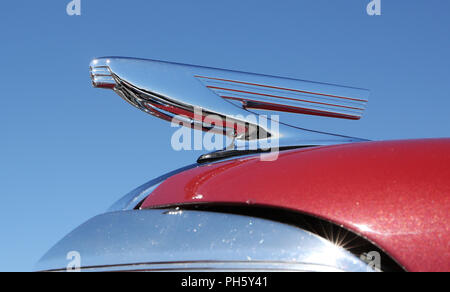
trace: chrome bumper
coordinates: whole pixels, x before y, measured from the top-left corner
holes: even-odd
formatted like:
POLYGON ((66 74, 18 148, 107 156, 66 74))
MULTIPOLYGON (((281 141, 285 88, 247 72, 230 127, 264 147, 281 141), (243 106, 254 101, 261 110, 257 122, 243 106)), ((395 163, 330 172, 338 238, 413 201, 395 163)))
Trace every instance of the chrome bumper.
POLYGON ((141 271, 258 271, 371 271, 363 261, 347 251, 318 236, 297 227, 264 219, 238 215, 202 211, 168 210, 137 210, 107 213, 93 218, 73 231, 53 247, 37 264, 36 271, 65 271, 70 264, 74 253, 79 255, 80 271, 124 271, 128 270, 141 271))

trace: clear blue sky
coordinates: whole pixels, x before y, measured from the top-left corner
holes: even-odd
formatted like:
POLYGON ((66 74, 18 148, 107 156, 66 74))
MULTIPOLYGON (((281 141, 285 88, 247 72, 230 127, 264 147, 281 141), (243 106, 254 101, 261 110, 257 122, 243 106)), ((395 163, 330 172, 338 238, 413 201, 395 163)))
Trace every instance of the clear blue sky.
POLYGON ((201 152, 174 152, 170 146, 170 137, 173 131, 169 124, 146 115, 128 105, 112 92, 93 89, 90 84, 88 66, 90 59, 97 56, 114 55, 158 59, 270 74, 367 88, 371 90, 369 109, 362 121, 339 121, 322 118, 299 118, 297 123, 301 126, 372 139, 389 139, 450 136, 450 2, 441 0, 382 0, 382 16, 371 17, 366 14, 367 0, 306 0, 284 1, 243 0, 187 1, 120 1, 82 0, 82 16, 66 16, 66 6, 69 0, 49 1, 15 1, 2 1, 0 12, 0 97, 0 231, 0 270, 31 270, 35 262, 56 242, 79 224, 108 208, 114 201, 135 187, 158 175, 193 162, 201 152))

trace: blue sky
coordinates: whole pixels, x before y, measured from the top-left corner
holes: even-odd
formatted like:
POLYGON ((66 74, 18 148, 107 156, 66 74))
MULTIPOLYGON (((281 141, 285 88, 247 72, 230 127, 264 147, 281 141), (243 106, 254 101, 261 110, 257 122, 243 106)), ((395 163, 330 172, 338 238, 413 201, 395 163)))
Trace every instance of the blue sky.
POLYGON ((170 146, 170 138, 174 130, 165 122, 146 115, 128 105, 112 92, 92 89, 87 68, 93 57, 114 55, 157 59, 284 76, 367 88, 371 90, 369 109, 361 121, 344 121, 315 117, 287 117, 300 126, 377 140, 450 136, 450 16, 450 2, 438 0, 382 0, 382 16, 368 16, 365 9, 370 0, 327 1, 323 0, 268 1, 261 0, 193 1, 118 1, 82 0, 82 16, 68 16, 65 9, 70 0, 48 1, 31 1, 15 0, 2 3, 0 11, 0 89, 0 224, 2 235, 0 243, 0 270, 31 270, 34 264, 50 247, 71 230, 89 218, 104 211, 116 200, 135 187, 158 175, 193 162, 202 152, 174 152, 170 146))

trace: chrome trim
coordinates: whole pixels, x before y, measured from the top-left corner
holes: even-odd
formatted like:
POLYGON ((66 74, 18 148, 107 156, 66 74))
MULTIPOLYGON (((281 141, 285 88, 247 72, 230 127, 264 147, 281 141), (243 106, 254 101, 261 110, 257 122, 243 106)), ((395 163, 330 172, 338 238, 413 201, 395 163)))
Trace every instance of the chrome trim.
POLYGON ((108 212, 120 211, 133 210, 146 198, 159 186, 162 182, 154 184, 146 188, 144 188, 141 192, 140 190, 129 194, 127 195, 118 202, 108 209, 108 212))
POLYGON ((279 147, 328 145, 366 141, 362 139, 309 130, 286 124, 257 115, 258 119, 250 117, 252 109, 261 109, 355 119, 360 118, 368 100, 368 90, 257 74, 159 61, 116 57, 106 57, 93 60, 90 65, 92 82, 95 87, 112 89, 127 102, 147 113, 168 121, 172 121, 207 131, 214 131, 232 137, 234 142, 225 149, 246 150, 256 146, 251 141, 264 142, 256 147, 263 145, 279 145, 279 147), (204 118, 209 115, 215 115, 220 122, 215 125, 205 122, 204 118))
POLYGON ((222 270, 247 271, 270 270, 315 271, 371 271, 364 262, 349 252, 314 234, 293 226, 264 219, 238 215, 199 211, 176 210, 149 210, 112 212, 97 216, 76 229, 59 242, 39 261, 36 271, 64 271, 68 263, 67 254, 73 251, 80 253, 82 270, 91 271, 114 270, 222 270))
MULTIPOLYGON (((366 97, 353 98, 334 95, 330 94, 316 93, 309 91, 278 87, 227 79, 201 76, 195 76, 208 88, 224 99, 233 100, 243 103, 246 109, 258 109, 258 106, 269 105, 283 106, 295 113, 299 113, 308 114, 309 109, 311 114, 317 114, 321 113, 325 116, 335 117, 347 119, 360 119, 368 101, 366 97)), ((284 79, 278 78, 270 82, 282 83, 284 79)))
POLYGON ((168 178, 174 175, 193 168, 194 168, 200 165, 196 164, 192 164, 187 166, 180 168, 153 179, 146 183, 138 187, 127 194, 113 204, 107 211, 108 212, 122 211, 131 210, 135 209, 141 202, 143 200, 149 196, 158 186, 168 178))
MULTIPOLYGON (((177 262, 155 263, 143 263, 122 265, 100 266, 95 266, 83 268, 80 271, 87 272, 119 272, 123 271, 146 272, 181 272, 185 271, 192 272, 203 272, 207 271, 214 272, 346 272, 335 268, 321 265, 313 265, 302 263, 276 262, 260 262, 222 261, 215 261, 211 262, 205 261, 195 261, 191 262, 177 262)), ((55 269, 53 270, 45 270, 49 272, 65 272, 67 269, 55 269)))
POLYGON ((116 84, 112 74, 108 66, 93 66, 95 67, 91 67, 91 75, 92 83, 94 87, 110 89, 114 88, 116 84))

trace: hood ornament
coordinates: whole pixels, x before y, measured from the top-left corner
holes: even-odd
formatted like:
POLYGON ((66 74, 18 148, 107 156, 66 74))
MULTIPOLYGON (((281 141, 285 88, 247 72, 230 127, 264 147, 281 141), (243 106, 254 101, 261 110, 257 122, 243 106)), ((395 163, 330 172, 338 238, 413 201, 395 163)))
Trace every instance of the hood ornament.
POLYGON ((279 148, 337 144, 366 141, 362 139, 304 129, 268 118, 268 120, 251 118, 252 114, 262 118, 252 110, 266 110, 356 120, 360 119, 368 101, 368 91, 363 89, 257 74, 160 61, 117 57, 105 57, 92 60, 90 67, 93 87, 111 89, 132 105, 147 113, 168 121, 188 122, 191 127, 196 126, 208 131, 213 130, 233 138, 233 143, 226 150, 245 150, 252 141, 278 139, 279 148), (215 122, 205 121, 206 116, 219 117, 215 122), (270 122, 272 127, 267 127, 270 122))

